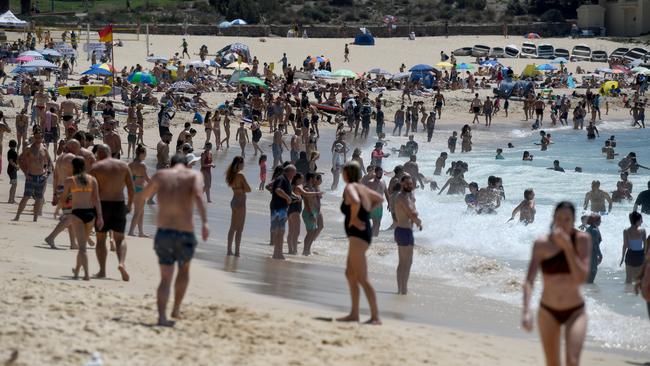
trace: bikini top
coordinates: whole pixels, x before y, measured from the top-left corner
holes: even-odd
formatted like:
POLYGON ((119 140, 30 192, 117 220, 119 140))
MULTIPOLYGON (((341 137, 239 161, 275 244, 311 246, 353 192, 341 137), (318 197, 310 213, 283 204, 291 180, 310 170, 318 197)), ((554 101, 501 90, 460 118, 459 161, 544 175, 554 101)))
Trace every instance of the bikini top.
MULTIPOLYGON (((556 274, 569 273, 570 271, 568 263, 563 249, 558 254, 541 262, 541 269, 544 274, 556 274)), ((575 244, 576 232, 574 231, 571 235, 571 241, 574 248, 575 248, 575 244)))
POLYGON ((87 183, 86 185, 81 185, 81 186, 77 184, 77 178, 73 176, 73 184, 70 190, 71 193, 86 192, 92 192, 92 188, 91 184, 87 183))

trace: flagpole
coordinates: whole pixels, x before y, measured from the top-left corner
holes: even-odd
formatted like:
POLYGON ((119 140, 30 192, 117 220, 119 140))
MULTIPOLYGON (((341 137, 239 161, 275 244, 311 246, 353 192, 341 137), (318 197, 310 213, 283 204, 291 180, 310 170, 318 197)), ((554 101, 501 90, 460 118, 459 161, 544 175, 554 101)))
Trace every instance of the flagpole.
POLYGON ((109 24, 111 31, 110 49, 111 51, 111 64, 113 75, 111 79, 111 88, 113 92, 113 99, 115 99, 115 91, 114 87, 115 81, 115 66, 114 68, 115 62, 115 50, 113 36, 112 24, 109 24))

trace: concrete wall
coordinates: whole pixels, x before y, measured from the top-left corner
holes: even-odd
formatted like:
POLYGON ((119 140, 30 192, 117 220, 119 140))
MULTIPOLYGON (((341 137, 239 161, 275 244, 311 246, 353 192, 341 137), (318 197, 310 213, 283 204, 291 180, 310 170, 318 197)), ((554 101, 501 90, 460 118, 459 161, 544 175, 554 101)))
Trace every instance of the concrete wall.
POLYGON ((577 24, 579 28, 599 28, 605 26, 605 8, 599 5, 593 5, 581 5, 577 10, 577 24))

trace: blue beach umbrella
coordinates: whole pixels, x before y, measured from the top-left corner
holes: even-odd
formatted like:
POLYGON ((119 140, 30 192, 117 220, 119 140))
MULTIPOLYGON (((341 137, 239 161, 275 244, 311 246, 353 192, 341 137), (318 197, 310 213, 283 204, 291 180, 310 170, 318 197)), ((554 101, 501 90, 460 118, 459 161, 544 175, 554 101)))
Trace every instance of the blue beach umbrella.
POLYGON ((229 22, 227 21, 223 21, 218 24, 219 29, 220 28, 228 28, 232 26, 233 25, 229 22))
POLYGON ((460 63, 462 64, 458 64, 456 67, 457 70, 470 70, 474 69, 474 66, 470 64, 464 63, 460 63))
POLYGON ((495 67, 499 65, 500 64, 498 61, 494 60, 487 60, 482 62, 481 61, 480 65, 486 67, 495 67))
POLYGON ((332 78, 331 72, 326 70, 318 70, 313 73, 314 78, 315 77, 322 78, 332 78))
POLYGON ((537 66, 537 68, 536 69, 540 71, 553 71, 557 69, 556 67, 550 64, 544 64, 537 66))
POLYGON ((89 69, 82 73, 82 75, 94 75, 107 76, 111 76, 114 74, 109 70, 108 70, 101 68, 96 67, 92 67, 89 69))
POLYGON ((418 64, 409 69, 410 72, 422 72, 435 71, 436 69, 432 66, 424 64, 418 64))
POLYGON ((552 63, 558 64, 562 63, 564 64, 568 63, 568 60, 566 58, 562 57, 557 57, 550 62, 552 63))

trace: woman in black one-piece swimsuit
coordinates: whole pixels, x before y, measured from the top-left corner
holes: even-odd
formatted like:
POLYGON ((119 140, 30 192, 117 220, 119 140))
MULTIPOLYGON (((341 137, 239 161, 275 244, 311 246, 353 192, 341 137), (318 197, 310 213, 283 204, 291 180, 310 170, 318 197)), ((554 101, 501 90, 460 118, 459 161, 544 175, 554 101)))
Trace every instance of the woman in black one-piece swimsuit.
POLYGON ((543 274, 543 288, 538 315, 538 322, 540 337, 544 349, 547 365, 560 365, 562 357, 561 349, 562 327, 565 331, 566 366, 576 366, 580 364, 580 356, 587 330, 587 317, 584 300, 579 289, 586 280, 590 271, 591 249, 592 248, 590 235, 574 229, 575 217, 575 208, 570 202, 561 202, 556 207, 553 219, 552 233, 535 241, 527 276, 524 286, 524 306, 521 327, 530 332, 533 327, 533 317, 529 308, 534 282, 539 268, 543 274))
POLYGON ((372 317, 366 323, 371 324, 381 324, 379 317, 376 296, 375 292, 367 277, 367 264, 365 254, 371 243, 372 235, 369 211, 383 202, 383 198, 376 192, 358 183, 361 177, 361 168, 356 162, 349 162, 343 168, 343 179, 347 183, 343 195, 343 201, 341 205, 341 212, 345 215, 344 226, 349 242, 349 249, 346 270, 346 275, 351 293, 352 305, 349 315, 336 320, 340 321, 355 322, 359 321, 359 308, 360 296, 359 285, 363 288, 368 301, 372 317))

